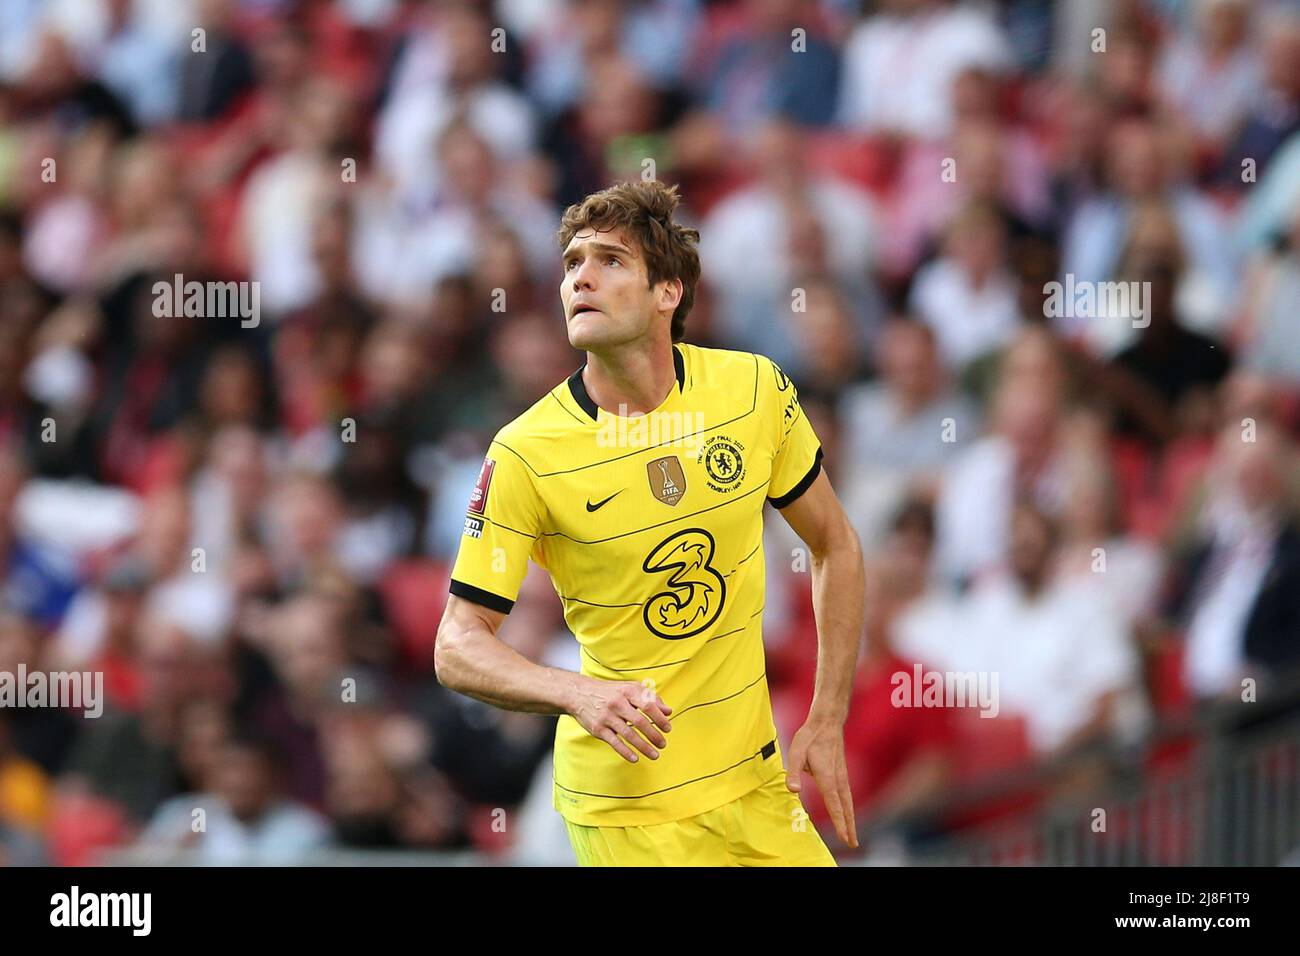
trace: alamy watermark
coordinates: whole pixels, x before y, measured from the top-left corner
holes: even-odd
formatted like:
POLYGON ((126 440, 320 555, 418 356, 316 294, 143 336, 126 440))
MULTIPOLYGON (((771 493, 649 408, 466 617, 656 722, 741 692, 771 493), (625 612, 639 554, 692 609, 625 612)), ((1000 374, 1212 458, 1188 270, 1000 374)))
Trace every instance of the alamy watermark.
POLYGON ((256 281, 201 282, 193 280, 186 282, 181 273, 176 273, 172 282, 158 281, 151 287, 154 295, 153 316, 160 317, 238 318, 243 329, 257 327, 260 323, 260 283, 256 281))
POLYGON ((1043 293, 1047 297, 1043 305, 1045 318, 1091 319, 1132 318, 1133 328, 1146 328, 1150 323, 1151 283, 1134 281, 1076 281, 1073 273, 1066 273, 1064 282, 1052 281, 1043 285, 1043 293))
POLYGON ((115 927, 130 928, 136 937, 151 935, 152 894, 148 892, 113 893, 81 891, 79 885, 73 885, 68 892, 51 895, 50 925, 54 927, 74 928, 79 927, 115 927))
POLYGON ((16 672, 0 670, 0 709, 47 708, 81 709, 84 717, 94 719, 103 714, 103 672, 28 671, 25 664, 20 663, 16 672))
POLYGON ((940 708, 979 707, 981 717, 996 717, 999 712, 998 672, 981 671, 977 672, 925 671, 920 663, 915 663, 912 672, 898 671, 891 676, 891 704, 895 707, 940 708))
POLYGON ((597 433, 597 447, 624 448, 644 448, 665 446, 695 449, 702 444, 702 436, 707 424, 704 412, 653 412, 643 415, 630 416, 627 404, 620 404, 618 414, 608 416, 597 433))

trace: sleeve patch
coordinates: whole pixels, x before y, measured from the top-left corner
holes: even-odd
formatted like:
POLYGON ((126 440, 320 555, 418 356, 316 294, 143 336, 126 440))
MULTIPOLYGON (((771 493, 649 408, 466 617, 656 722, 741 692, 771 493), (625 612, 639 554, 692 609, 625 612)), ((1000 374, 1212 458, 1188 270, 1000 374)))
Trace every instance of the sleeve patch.
POLYGON ((488 492, 496 461, 490 458, 485 458, 470 498, 468 509, 472 513, 483 514, 486 506, 488 492))

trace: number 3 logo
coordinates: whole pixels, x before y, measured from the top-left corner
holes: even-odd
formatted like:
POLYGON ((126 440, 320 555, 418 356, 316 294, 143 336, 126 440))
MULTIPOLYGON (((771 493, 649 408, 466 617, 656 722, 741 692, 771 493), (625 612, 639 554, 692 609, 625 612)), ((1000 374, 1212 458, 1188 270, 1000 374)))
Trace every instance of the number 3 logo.
POLYGON ((710 565, 715 549, 715 539, 704 529, 693 528, 676 532, 656 546, 643 562, 643 570, 648 573, 673 571, 666 582, 668 589, 655 594, 644 604, 643 617, 648 629, 663 639, 675 640, 697 635, 714 623, 720 614, 726 598, 726 580, 710 565))

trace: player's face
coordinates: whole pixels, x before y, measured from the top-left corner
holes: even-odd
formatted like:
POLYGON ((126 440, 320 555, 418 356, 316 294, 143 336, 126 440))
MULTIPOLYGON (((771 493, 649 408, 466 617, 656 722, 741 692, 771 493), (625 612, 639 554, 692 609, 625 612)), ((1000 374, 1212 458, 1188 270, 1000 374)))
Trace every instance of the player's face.
POLYGON ((621 229, 606 231, 586 230, 575 235, 566 248, 562 258, 563 272, 560 290, 570 344, 580 350, 592 350, 631 342, 645 335, 657 317, 656 288, 649 287, 644 261, 634 244, 625 239, 621 229))

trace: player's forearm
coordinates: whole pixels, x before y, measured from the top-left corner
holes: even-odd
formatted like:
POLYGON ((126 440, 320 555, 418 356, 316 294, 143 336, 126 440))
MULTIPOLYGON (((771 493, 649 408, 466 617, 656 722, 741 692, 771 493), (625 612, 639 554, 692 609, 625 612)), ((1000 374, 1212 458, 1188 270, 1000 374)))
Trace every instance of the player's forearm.
POLYGON ((818 635, 818 655, 814 695, 809 717, 819 716, 841 722, 847 718, 864 621, 865 575, 861 550, 856 534, 847 523, 822 554, 814 552, 811 563, 814 611, 818 635))
POLYGON ((579 675, 561 669, 543 666, 528 660, 485 630, 466 629, 440 632, 435 653, 435 668, 439 681, 450 689, 503 709, 538 714, 569 714, 579 675))

